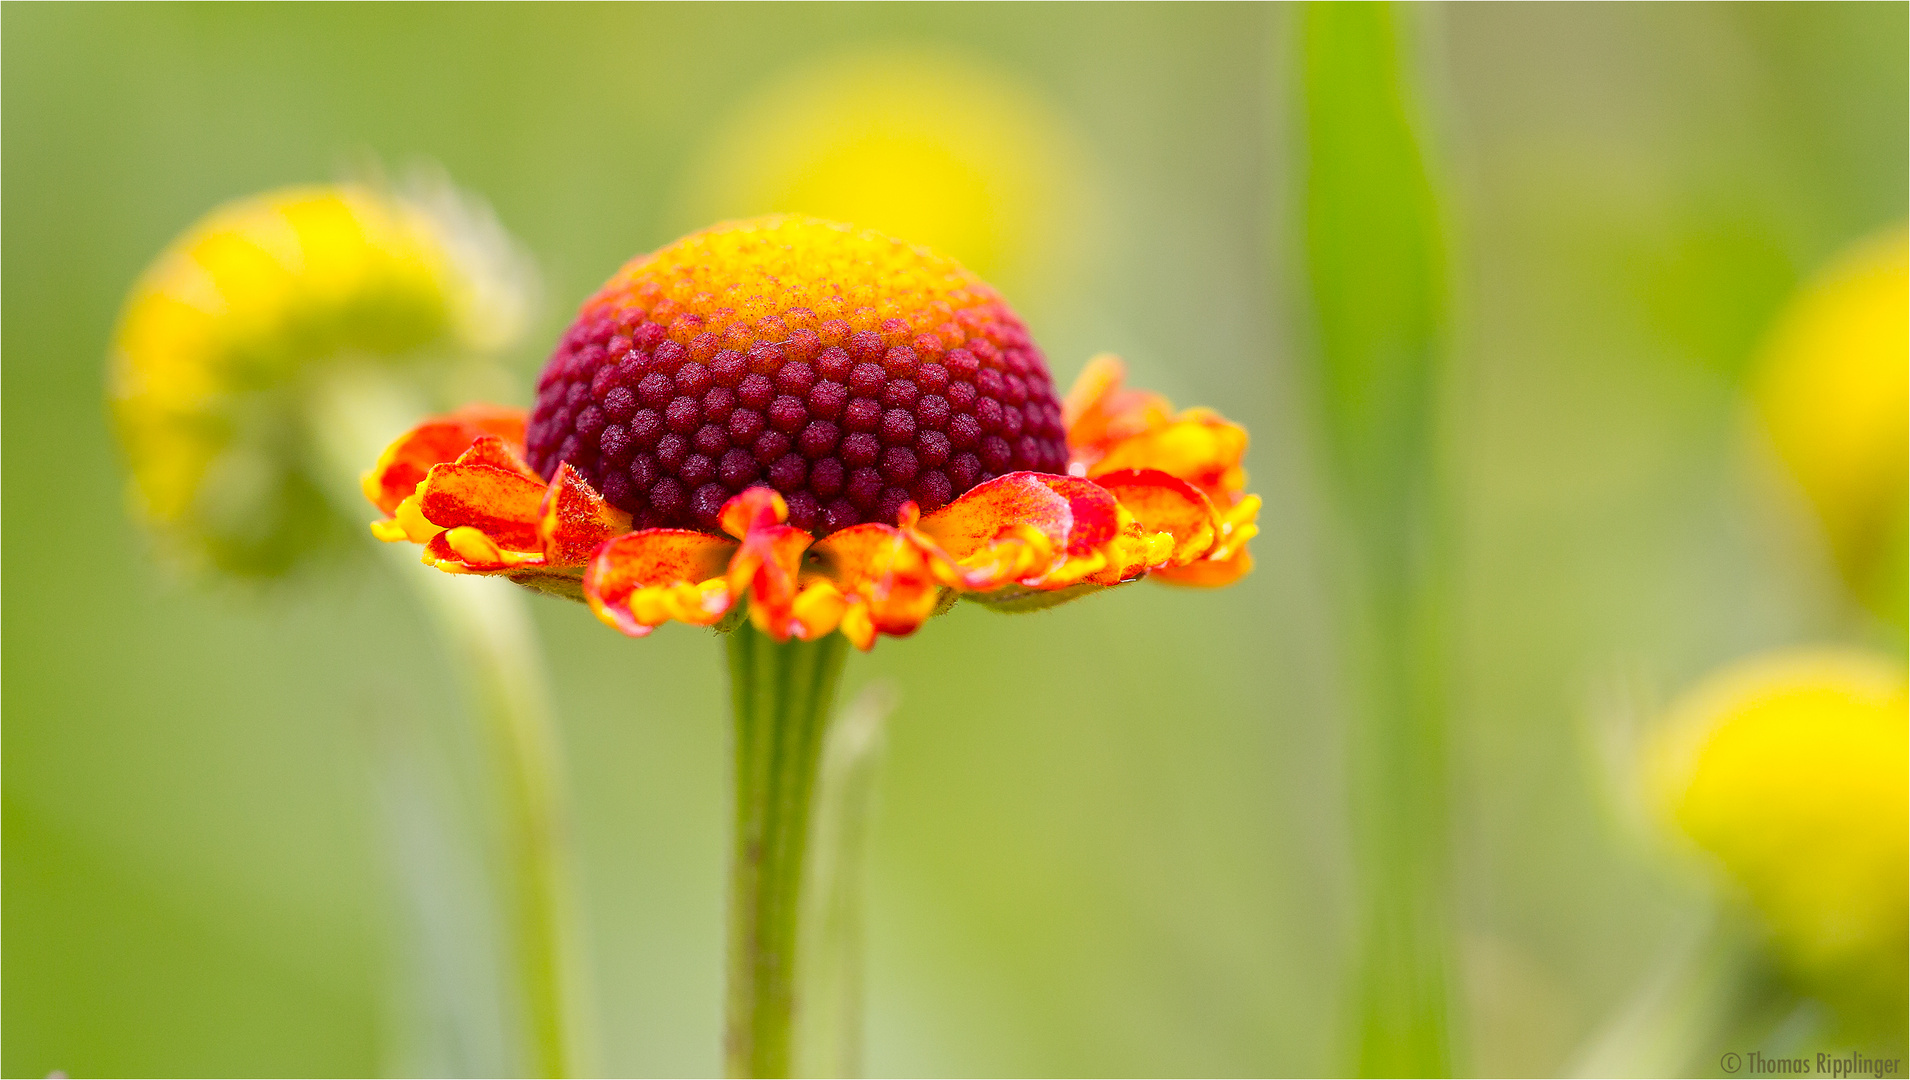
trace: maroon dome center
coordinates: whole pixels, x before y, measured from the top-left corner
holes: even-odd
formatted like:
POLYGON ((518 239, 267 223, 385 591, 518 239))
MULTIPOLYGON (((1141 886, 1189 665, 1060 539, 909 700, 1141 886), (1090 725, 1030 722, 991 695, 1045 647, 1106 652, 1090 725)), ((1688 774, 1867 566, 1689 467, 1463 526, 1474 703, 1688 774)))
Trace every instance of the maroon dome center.
POLYGON ((547 480, 567 461, 613 505, 632 514, 638 528, 672 526, 715 530, 722 504, 748 487, 765 483, 786 497, 792 525, 820 536, 862 522, 894 523, 904 502, 912 500, 929 513, 986 479, 1017 470, 1064 472, 1068 455, 1060 408, 1044 359, 1003 304, 993 312, 999 334, 942 352, 933 336, 911 338, 908 325, 894 318, 860 332, 839 321, 791 331, 781 341, 758 341, 743 351, 721 347, 725 340, 705 331, 683 344, 644 311, 589 310, 565 335, 543 373, 527 435, 529 462, 547 480))

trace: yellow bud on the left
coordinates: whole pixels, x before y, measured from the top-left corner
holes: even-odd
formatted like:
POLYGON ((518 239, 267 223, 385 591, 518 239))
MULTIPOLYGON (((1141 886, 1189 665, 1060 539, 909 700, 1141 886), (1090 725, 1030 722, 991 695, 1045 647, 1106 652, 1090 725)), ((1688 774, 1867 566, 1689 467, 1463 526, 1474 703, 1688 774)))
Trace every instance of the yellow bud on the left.
POLYGON ((136 512, 178 554, 227 572, 256 577, 281 572, 328 536, 336 536, 311 461, 306 400, 326 373, 348 364, 401 372, 489 348, 511 332, 496 319, 498 294, 514 287, 494 272, 504 261, 471 256, 494 238, 460 235, 460 222, 430 205, 361 185, 295 187, 238 200, 216 209, 172 243, 143 274, 124 305, 111 350, 108 401, 131 474, 131 495, 136 512))

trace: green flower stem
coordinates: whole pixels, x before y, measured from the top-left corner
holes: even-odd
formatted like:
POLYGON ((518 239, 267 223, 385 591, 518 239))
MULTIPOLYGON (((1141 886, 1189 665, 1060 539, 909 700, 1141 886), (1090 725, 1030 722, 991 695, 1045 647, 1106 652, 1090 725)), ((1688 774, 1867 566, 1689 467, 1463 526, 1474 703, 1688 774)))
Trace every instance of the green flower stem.
POLYGON ((566 1077, 586 1074, 583 954, 571 866, 571 839, 562 799, 560 755, 544 684, 541 658, 523 599, 502 582, 463 580, 407 565, 402 572, 433 616, 440 635, 458 654, 460 668, 482 717, 495 766, 494 785, 500 796, 509 910, 514 926, 511 943, 528 1032, 527 1067, 535 1077, 566 1077))
MULTIPOLYGON (((442 574, 418 564, 415 546, 379 545, 395 575, 413 589, 449 652, 481 722, 493 767, 488 789, 497 795, 503 859, 500 888, 511 929, 509 949, 525 1025, 525 1071, 540 1078, 574 1076, 590 1073, 591 1020, 560 750, 538 645, 524 597, 508 583, 442 574)), ((358 476, 375 461, 388 439, 424 414, 400 388, 374 371, 358 370, 339 375, 310 395, 313 443, 339 512, 360 527, 374 515, 358 489, 358 476)))
POLYGON ((886 723, 899 698, 893 682, 879 680, 865 687, 829 724, 821 753, 820 773, 813 804, 806 884, 800 911, 798 948, 804 961, 796 976, 799 1011, 793 1055, 796 1072, 808 1076, 849 1077, 861 1075, 863 896, 863 873, 886 723))
POLYGON ((1742 934, 1720 913, 1708 913, 1705 922, 1666 949, 1652 975, 1587 1042, 1567 1074, 1574 1077, 1632 1077, 1707 1074, 1715 1064, 1714 1049, 1728 1049, 1731 1045, 1768 1047, 1768 1030, 1734 1044, 1728 1039, 1738 1015, 1756 1000, 1760 974, 1742 934))
POLYGON ((730 887, 725 1049, 726 1072, 732 1077, 785 1077, 792 1074, 804 870, 814 798, 830 709, 849 645, 839 633, 814 642, 775 642, 745 622, 727 636, 734 720, 735 804, 730 887))
POLYGON ((1419 10, 1390 4, 1314 3, 1301 10, 1299 31, 1303 78, 1305 254, 1317 332, 1322 428, 1342 535, 1333 547, 1342 559, 1354 844, 1361 896, 1359 953, 1352 971, 1354 1067, 1363 1075, 1452 1075, 1455 1061, 1449 895, 1446 714, 1443 682, 1449 528, 1439 403, 1449 338, 1447 229, 1425 135, 1423 99, 1413 63, 1419 10))

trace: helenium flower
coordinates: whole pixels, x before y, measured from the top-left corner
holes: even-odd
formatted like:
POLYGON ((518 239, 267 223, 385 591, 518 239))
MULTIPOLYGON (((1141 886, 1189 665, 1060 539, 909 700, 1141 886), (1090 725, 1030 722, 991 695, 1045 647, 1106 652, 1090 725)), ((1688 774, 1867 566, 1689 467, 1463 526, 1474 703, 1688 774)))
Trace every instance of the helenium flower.
POLYGON ((1064 406, 1024 325, 993 290, 948 258, 868 231, 806 218, 776 217, 716 226, 631 263, 585 305, 542 373, 537 408, 526 417, 490 409, 431 419, 394 443, 366 478, 367 496, 390 517, 374 526, 380 538, 422 543, 426 562, 452 573, 495 574, 588 602, 604 621, 636 637, 669 620, 713 626, 747 597, 749 619, 772 638, 812 640, 838 630, 866 650, 879 634, 906 635, 960 597, 1012 610, 1047 605, 1150 575, 1182 584, 1223 585, 1246 573, 1259 498, 1243 493, 1246 433, 1207 409, 1176 413, 1158 396, 1122 390, 1120 362, 1104 356, 1091 363, 1064 406))
POLYGON ((1226 585, 1246 573, 1259 498, 1244 493, 1246 432, 1207 409, 1175 413, 1159 396, 1123 390, 1118 360, 1094 359, 1064 404, 1026 327, 998 293, 949 257, 868 230, 797 216, 719 224, 630 263, 586 303, 545 366, 531 413, 480 406, 427 420, 393 443, 364 477, 365 494, 387 516, 372 525, 379 538, 421 544, 425 563, 455 575, 493 575, 587 603, 604 622, 636 638, 669 621, 727 629, 735 728, 736 824, 732 851, 726 1063, 733 1075, 786 1075, 795 1067, 802 882, 819 761, 847 642, 867 651, 881 635, 905 636, 964 597, 1008 611, 1044 607, 1148 576, 1195 585, 1226 585))

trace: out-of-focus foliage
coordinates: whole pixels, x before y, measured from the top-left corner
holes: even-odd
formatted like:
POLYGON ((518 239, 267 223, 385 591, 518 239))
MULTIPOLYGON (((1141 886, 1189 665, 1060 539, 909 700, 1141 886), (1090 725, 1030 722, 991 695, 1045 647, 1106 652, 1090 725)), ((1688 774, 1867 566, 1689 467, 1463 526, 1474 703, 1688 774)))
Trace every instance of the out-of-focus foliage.
POLYGON ((1810 990, 1860 1013, 1866 1022, 1902 1015, 1905 994, 1910 868, 1910 707, 1902 665, 1854 649, 1779 652, 1741 662, 1710 676, 1678 700, 1645 752, 1649 792, 1667 820, 1721 865, 1762 917, 1782 958, 1810 990))
POLYGON ((1910 466, 1906 466, 1906 446, 1910 444, 1910 236, 1900 227, 1867 240, 1845 252, 1796 298, 1772 333, 1753 388, 1758 406, 1776 449, 1818 511, 1840 570, 1856 595, 1879 615, 1904 627, 1906 580, 1906 497, 1910 492, 1910 466))
POLYGON ((1447 760, 1442 610, 1437 593, 1444 494, 1438 420, 1449 331, 1446 226, 1431 174, 1414 12, 1388 4, 1314 3, 1302 17, 1305 247, 1319 382, 1316 392, 1335 524, 1326 542, 1343 553, 1336 628, 1347 643, 1344 671, 1350 723, 1350 800, 1361 909, 1351 1011, 1353 1059, 1362 1075, 1448 1075, 1453 1064, 1447 816, 1447 760))
POLYGON ((1423 456, 1432 439, 1448 300, 1445 230, 1425 155, 1425 104, 1418 91, 1419 68, 1412 16, 1392 6, 1321 3, 1307 6, 1305 18, 1305 190, 1306 250, 1323 383, 1324 425, 1334 459, 1364 524, 1409 517, 1425 497, 1423 456))

